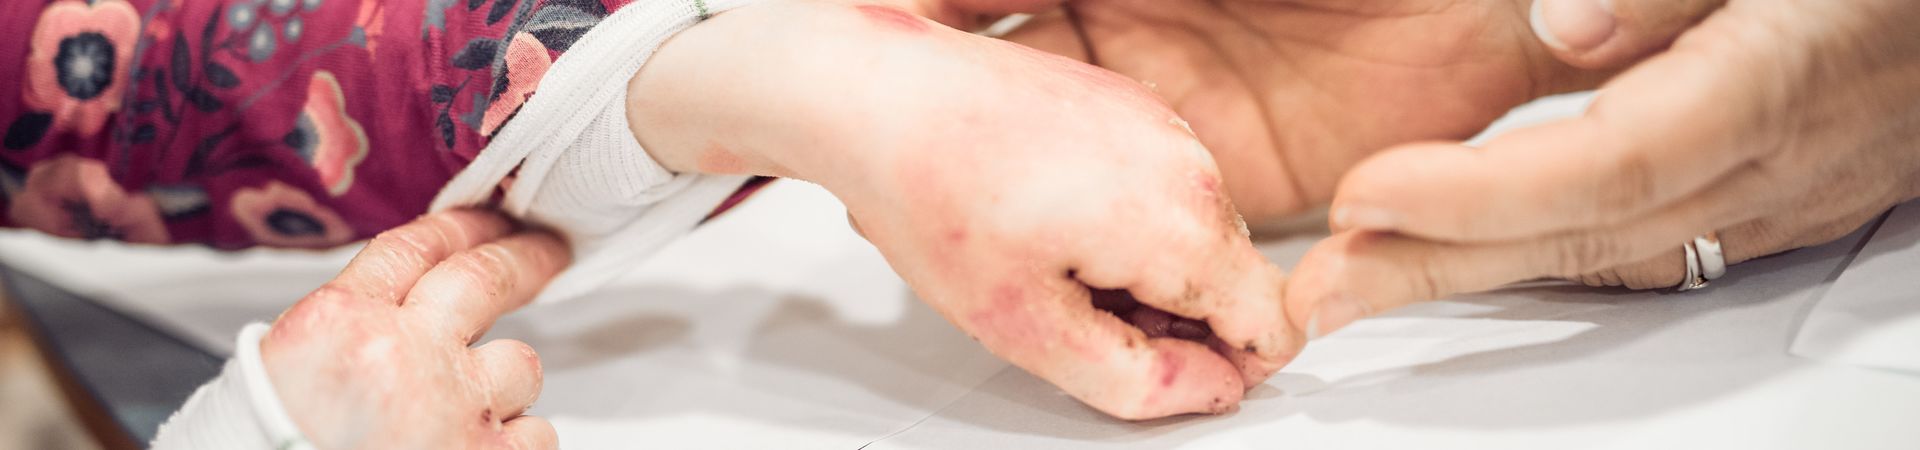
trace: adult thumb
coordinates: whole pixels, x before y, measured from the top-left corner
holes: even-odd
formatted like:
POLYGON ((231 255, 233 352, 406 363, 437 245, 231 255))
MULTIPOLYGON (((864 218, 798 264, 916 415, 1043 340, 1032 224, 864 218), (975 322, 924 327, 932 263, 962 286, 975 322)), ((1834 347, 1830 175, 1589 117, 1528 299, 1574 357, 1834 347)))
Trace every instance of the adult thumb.
POLYGON ((1604 69, 1624 67, 1664 49, 1682 34, 1725 5, 1727 0, 1534 0, 1531 11, 1531 24, 1536 35, 1559 59, 1574 66, 1591 69, 1604 69))

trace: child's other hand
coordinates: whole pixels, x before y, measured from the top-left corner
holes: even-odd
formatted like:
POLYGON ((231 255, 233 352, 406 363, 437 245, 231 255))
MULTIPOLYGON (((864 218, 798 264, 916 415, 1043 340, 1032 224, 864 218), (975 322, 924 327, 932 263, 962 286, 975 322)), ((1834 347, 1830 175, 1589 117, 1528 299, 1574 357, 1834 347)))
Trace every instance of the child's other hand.
POLYGON ((263 364, 286 409, 308 439, 319 448, 447 448, 531 450, 556 447, 556 432, 543 418, 523 415, 541 391, 541 370, 536 354, 525 343, 503 339, 472 346, 497 318, 525 304, 569 262, 568 247, 550 233, 516 231, 504 217, 476 210, 454 210, 431 214, 374 238, 335 279, 302 299, 279 317, 260 345, 263 364))
POLYGON ((1251 247, 1210 155, 1179 118, 1138 82, 1071 60, 954 30, 889 7, 776 1, 723 14, 670 40, 633 81, 629 121, 650 153, 674 170, 774 174, 820 182, 844 201, 859 227, 924 300, 991 350, 1104 412, 1130 419, 1230 410, 1244 393, 1290 359, 1302 342, 1281 309, 1282 272, 1251 247))

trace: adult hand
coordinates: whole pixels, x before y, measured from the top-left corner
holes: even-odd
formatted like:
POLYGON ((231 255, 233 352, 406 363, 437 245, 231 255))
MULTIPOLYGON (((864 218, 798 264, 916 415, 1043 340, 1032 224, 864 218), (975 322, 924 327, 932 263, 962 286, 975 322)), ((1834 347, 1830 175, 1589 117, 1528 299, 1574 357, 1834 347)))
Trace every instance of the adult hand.
POLYGON ((821 2, 770 2, 727 12, 682 33, 664 45, 630 85, 629 122, 650 154, 675 171, 775 174, 819 182, 844 201, 861 230, 926 302, 993 352, 1101 410, 1126 419, 1226 410, 1293 355, 1301 341, 1280 312, 1281 272, 1251 246, 1207 152, 1171 111, 1135 81, 1074 61, 947 28, 894 8, 821 2))
POLYGON ((1579 70, 1557 61, 1529 30, 1527 0, 1238 0, 1210 1, 1107 0, 1067 2, 1074 16, 1059 11, 1039 16, 1006 38, 1034 47, 1085 60, 1148 84, 1188 121, 1220 163, 1228 191, 1251 222, 1262 223, 1329 201, 1342 174, 1362 159, 1387 146, 1423 140, 1468 138, 1515 106, 1544 95, 1592 88, 1607 72, 1579 70))
POLYGON ((568 263, 567 245, 547 233, 514 231, 511 223, 494 214, 469 210, 437 213, 379 235, 364 248, 337 278, 305 297, 282 315, 261 342, 262 361, 284 406, 308 439, 321 448, 457 448, 540 449, 557 447, 555 432, 544 419, 521 415, 538 395, 541 385, 540 365, 533 350, 522 342, 501 339, 470 347, 498 317, 523 305, 568 263))
POLYGON ((1683 276, 1682 242, 1716 229, 1730 263, 1840 238, 1893 204, 1916 197, 1920 147, 1920 32, 1909 25, 1920 18, 1920 3, 1905 0, 1813 1, 1732 1, 1681 36, 1668 51, 1646 60, 1606 86, 1584 116, 1513 132, 1476 149, 1454 144, 1410 145, 1390 150, 1356 167, 1342 183, 1334 201, 1333 224, 1344 231, 1317 246, 1302 263, 1288 290, 1290 317, 1317 332, 1331 332, 1355 318, 1408 303, 1540 277, 1574 278, 1592 284, 1647 288, 1677 285, 1683 276))
POLYGON ((1727 0, 1533 0, 1530 17, 1533 30, 1540 40, 1561 60, 1578 67, 1599 68, 1615 68, 1631 64, 1668 47, 1677 36, 1695 26, 1708 15, 1725 5, 1727 0))

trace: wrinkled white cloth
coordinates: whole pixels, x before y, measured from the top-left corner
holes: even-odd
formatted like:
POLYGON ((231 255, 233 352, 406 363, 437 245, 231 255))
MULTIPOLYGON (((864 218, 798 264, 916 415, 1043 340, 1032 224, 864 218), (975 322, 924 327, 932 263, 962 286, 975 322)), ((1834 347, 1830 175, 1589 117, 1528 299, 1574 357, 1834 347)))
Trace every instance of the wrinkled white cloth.
MULTIPOLYGON (((554 63, 532 97, 468 167, 446 186, 432 204, 433 211, 483 204, 507 175, 519 168, 501 209, 515 217, 552 228, 566 236, 574 250, 576 263, 552 282, 536 301, 570 298, 587 292, 618 276, 694 227, 750 177, 670 173, 641 148, 625 120, 627 82, 666 39, 711 15, 748 4, 755 0, 667 0, 631 5, 615 11, 588 32, 554 63)), ((150 447, 156 449, 312 449, 279 400, 261 362, 258 343, 270 326, 255 323, 241 331, 232 357, 218 377, 197 389, 184 406, 164 423, 150 447)))
POLYGON ((236 339, 235 352, 215 379, 197 389, 180 410, 176 411, 160 428, 149 448, 158 450, 185 449, 270 449, 307 450, 313 448, 284 409, 265 370, 259 347, 260 340, 270 328, 267 324, 253 323, 244 328, 236 339))
POLYGON ((625 113, 628 81, 668 37, 710 15, 749 4, 755 0, 667 0, 625 6, 595 26, 552 66, 532 97, 468 167, 458 174, 432 203, 433 211, 487 203, 505 176, 515 175, 500 209, 515 217, 556 230, 567 238, 574 252, 574 264, 550 283, 535 302, 573 298, 605 284, 694 227, 750 177, 670 173, 647 154, 628 127, 625 113))

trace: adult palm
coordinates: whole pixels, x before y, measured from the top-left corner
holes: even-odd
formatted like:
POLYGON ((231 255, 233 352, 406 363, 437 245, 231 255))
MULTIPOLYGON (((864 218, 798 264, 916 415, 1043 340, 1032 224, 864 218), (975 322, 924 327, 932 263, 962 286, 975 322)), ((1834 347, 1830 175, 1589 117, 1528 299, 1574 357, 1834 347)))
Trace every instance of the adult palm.
POLYGON ((1576 69, 1558 61, 1529 31, 1528 0, 1220 0, 1209 1, 1095 0, 1060 2, 1007 0, 949 0, 964 7, 1049 9, 1005 38, 1093 63, 1148 84, 1177 110, 1215 155, 1230 193, 1242 213, 1257 224, 1327 202, 1344 171, 1374 152, 1394 144, 1434 139, 1463 140, 1519 104, 1546 95, 1592 87, 1606 74, 1576 69))

